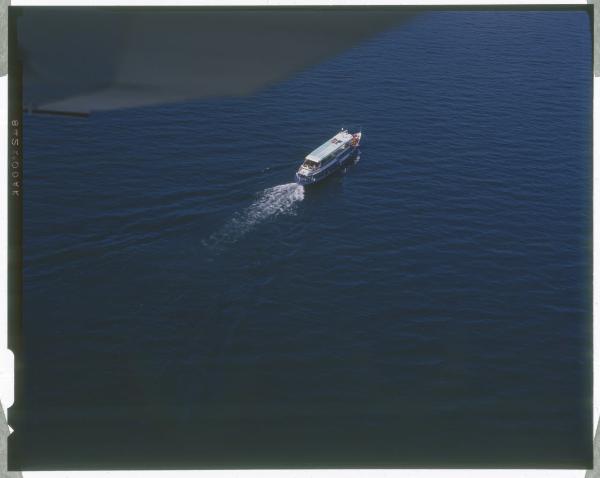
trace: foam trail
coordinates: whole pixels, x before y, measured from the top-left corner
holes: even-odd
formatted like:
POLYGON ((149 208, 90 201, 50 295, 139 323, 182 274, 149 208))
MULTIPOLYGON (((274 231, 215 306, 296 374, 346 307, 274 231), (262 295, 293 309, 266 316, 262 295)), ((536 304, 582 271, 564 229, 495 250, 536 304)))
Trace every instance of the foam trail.
POLYGON ((232 219, 225 224, 220 230, 212 234, 207 240, 202 242, 205 246, 215 251, 222 250, 225 245, 235 243, 255 227, 269 218, 284 214, 294 214, 297 203, 303 200, 304 196, 304 187, 296 183, 289 183, 266 189, 260 193, 256 201, 243 211, 234 215, 232 219))

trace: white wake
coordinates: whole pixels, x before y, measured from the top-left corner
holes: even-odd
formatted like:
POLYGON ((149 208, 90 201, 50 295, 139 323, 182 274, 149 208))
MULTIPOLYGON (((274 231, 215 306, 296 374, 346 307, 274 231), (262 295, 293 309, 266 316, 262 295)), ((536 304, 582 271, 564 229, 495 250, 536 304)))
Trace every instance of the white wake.
POLYGON ((237 213, 218 231, 212 234, 207 240, 203 241, 204 245, 216 251, 221 249, 226 245, 235 243, 258 225, 268 219, 279 215, 294 214, 298 203, 304 199, 304 187, 296 183, 289 183, 266 189, 259 194, 257 200, 241 212, 237 213))

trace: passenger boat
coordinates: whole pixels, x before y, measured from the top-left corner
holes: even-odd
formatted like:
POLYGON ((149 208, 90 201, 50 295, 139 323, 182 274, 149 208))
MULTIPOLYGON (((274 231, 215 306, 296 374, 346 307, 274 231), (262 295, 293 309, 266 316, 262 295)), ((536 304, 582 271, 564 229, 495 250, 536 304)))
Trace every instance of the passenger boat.
POLYGON ((342 165, 356 150, 360 143, 362 135, 361 131, 353 134, 349 133, 347 129, 343 129, 305 157, 304 161, 296 173, 296 180, 298 184, 305 185, 310 185, 319 182, 332 174, 339 169, 342 165))

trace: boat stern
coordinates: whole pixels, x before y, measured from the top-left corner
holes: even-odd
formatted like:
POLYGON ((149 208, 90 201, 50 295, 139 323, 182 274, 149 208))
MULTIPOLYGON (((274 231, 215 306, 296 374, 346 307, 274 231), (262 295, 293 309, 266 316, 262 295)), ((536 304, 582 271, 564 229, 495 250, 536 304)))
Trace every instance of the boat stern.
POLYGON ((300 185, 307 185, 312 184, 315 182, 315 178, 312 176, 305 175, 298 172, 295 174, 296 182, 300 185))

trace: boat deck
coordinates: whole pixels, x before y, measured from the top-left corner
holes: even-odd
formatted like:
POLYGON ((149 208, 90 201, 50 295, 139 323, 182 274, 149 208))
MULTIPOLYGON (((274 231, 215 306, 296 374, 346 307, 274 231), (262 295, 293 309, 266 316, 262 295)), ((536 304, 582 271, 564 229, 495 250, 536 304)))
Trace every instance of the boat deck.
POLYGON ((316 162, 320 162, 321 160, 341 147, 346 143, 352 139, 352 135, 345 131, 338 133, 332 138, 327 141, 306 156, 305 158, 316 162))

